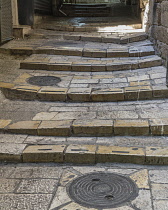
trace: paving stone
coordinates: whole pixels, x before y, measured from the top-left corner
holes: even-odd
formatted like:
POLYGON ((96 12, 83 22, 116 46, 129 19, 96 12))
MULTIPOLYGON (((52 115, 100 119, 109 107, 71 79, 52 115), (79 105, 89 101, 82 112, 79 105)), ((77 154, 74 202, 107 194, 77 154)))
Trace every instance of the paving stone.
POLYGON ((38 135, 43 136, 70 136, 71 132, 71 127, 72 121, 70 120, 62 120, 60 121, 42 121, 42 122, 38 128, 38 135))
POLYGON ((60 206, 69 202, 71 202, 71 200, 66 191, 66 188, 64 187, 59 186, 56 192, 56 194, 52 201, 50 208, 50 209, 54 209, 59 207, 60 206))
POLYGON ((154 201, 155 199, 159 200, 163 200, 168 199, 168 184, 152 184, 151 188, 152 190, 152 194, 154 201))
POLYGON ((153 201, 154 209, 155 210, 167 210, 168 208, 168 200, 155 200, 153 201))
POLYGON ((121 207, 114 208, 102 209, 105 210, 132 210, 134 209, 129 206, 123 206, 121 207))
POLYGON ((145 160, 145 154, 143 149, 134 147, 126 147, 108 146, 98 146, 98 149, 96 153, 96 160, 98 163, 103 162, 103 163, 108 162, 117 162, 128 163, 132 163, 143 164, 145 160))
POLYGON ((26 144, 20 144, 4 143, 0 143, 0 161, 2 162, 6 161, 7 162, 21 162, 21 155, 23 151, 26 146, 26 144))
POLYGON ((0 192, 1 194, 10 193, 14 193, 14 192, 16 188, 20 182, 19 180, 9 179, 0 179, 0 192))
POLYGON ((95 162, 95 158, 96 146, 94 145, 69 145, 66 150, 65 155, 65 162, 74 163, 78 163, 83 164, 83 163, 87 164, 85 163, 90 163, 94 164, 95 162))
POLYGON ((141 170, 131 175, 130 178, 135 181, 136 185, 137 183, 138 188, 149 189, 149 185, 148 174, 148 170, 146 169, 142 170, 141 170))
POLYGON ((24 142, 27 137, 27 135, 21 135, 7 134, 0 134, 0 143, 9 143, 20 144, 24 142))
POLYGON ((60 180, 60 186, 64 186, 65 187, 67 185, 73 180, 78 177, 77 173, 75 173, 70 170, 65 169, 63 172, 63 173, 60 180))
POLYGON ((105 136, 112 135, 113 133, 113 121, 111 120, 75 120, 73 123, 73 132, 75 135, 82 136, 80 135, 85 136, 89 135, 98 136, 105 136))
POLYGON ((57 186, 58 182, 58 180, 52 179, 40 179, 42 180, 36 179, 31 179, 25 180, 26 179, 22 180, 19 186, 19 187, 16 192, 19 193, 23 193, 21 194, 27 193, 31 194, 32 193, 38 194, 36 193, 47 194, 45 193, 49 194, 53 193, 53 192, 57 186))
POLYGON ((46 120, 51 120, 59 113, 57 112, 43 112, 36 114, 36 116, 32 119, 35 120, 41 120, 39 121, 46 120))
POLYGON ((168 183, 168 179, 167 172, 166 170, 149 170, 149 177, 151 182, 158 183, 168 183))
POLYGON ((23 142, 26 144, 32 144, 47 145, 52 145, 64 143, 66 141, 66 137, 61 137, 45 136, 28 136, 26 140, 23 142))
POLYGON ((6 209, 10 210, 15 209, 25 210, 30 209, 36 209, 47 210, 49 206, 49 204, 52 198, 52 194, 2 194, 4 195, 0 195, 0 208, 2 209, 6 209))
MULTIPOLYGON (((60 208, 60 210, 66 210, 73 209, 76 210, 74 209, 82 210, 86 210, 89 208, 81 206, 79 204, 72 202, 70 203, 66 203, 68 204, 60 208)), ((88 209, 92 210, 96 210, 97 209, 91 208, 88 209)))
POLYGON ((151 164, 161 164, 163 165, 166 164, 164 165, 168 164, 168 148, 166 147, 160 148, 162 147, 147 147, 146 150, 146 163, 151 164))
POLYGON ((134 200, 131 202, 134 208, 140 209, 151 210, 152 210, 151 196, 150 191, 151 190, 140 190, 139 192, 139 196, 134 200))
POLYGON ((10 167, 2 165, 0 165, 0 179, 4 179, 2 178, 6 179, 10 177, 9 176, 13 173, 14 169, 14 167, 10 166, 10 167))
POLYGON ((136 172, 138 171, 135 169, 124 169, 126 168, 119 169, 111 168, 107 168, 107 172, 121 174, 125 175, 129 175, 136 172))
POLYGON ((37 129, 41 122, 42 121, 19 121, 21 122, 14 123, 8 126, 8 132, 13 133, 19 133, 24 134, 37 135, 37 129))
POLYGON ((114 89, 110 88, 112 89, 93 90, 91 94, 91 99, 94 101, 123 101, 124 99, 124 94, 122 89, 114 89))
POLYGON ((48 87, 44 87, 39 90, 41 91, 38 91, 38 96, 40 100, 57 101, 65 101, 67 96, 67 91, 69 90, 66 88, 62 88, 48 87))
POLYGON ((59 162, 63 162, 63 158, 64 154, 63 154, 65 149, 65 145, 34 145, 32 146, 28 146, 23 152, 23 162, 59 162))
POLYGON ((145 135, 149 135, 149 125, 148 121, 144 120, 116 120, 114 123, 114 131, 115 135, 129 135, 133 136, 136 135, 134 136, 145 135))
POLYGON ((76 101, 82 101, 82 102, 86 101, 90 101, 91 88, 70 88, 68 91, 68 96, 69 100, 76 101))

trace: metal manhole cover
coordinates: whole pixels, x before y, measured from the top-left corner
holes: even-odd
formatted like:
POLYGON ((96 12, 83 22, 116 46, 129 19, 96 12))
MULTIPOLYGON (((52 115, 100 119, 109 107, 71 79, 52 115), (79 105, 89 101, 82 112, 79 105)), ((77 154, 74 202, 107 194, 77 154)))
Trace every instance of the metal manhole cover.
POLYGON ((138 196, 138 189, 135 183, 128 177, 122 176, 117 174, 107 173, 91 173, 78 178, 72 181, 70 185, 67 189, 68 192, 70 197, 77 203, 86 207, 93 208, 111 208, 119 206, 134 199, 138 196))
POLYGON ((32 76, 34 77, 30 77, 27 81, 28 83, 32 85, 43 86, 56 86, 57 84, 57 83, 61 82, 61 79, 59 77, 51 76, 32 76))

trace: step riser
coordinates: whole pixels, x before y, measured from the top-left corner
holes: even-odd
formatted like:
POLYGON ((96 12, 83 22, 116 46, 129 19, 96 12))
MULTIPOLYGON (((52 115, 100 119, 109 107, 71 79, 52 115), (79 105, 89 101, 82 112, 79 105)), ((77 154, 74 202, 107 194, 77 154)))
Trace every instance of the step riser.
POLYGON ((160 89, 155 88, 152 90, 149 86, 139 87, 135 87, 116 89, 94 90, 96 89, 86 88, 80 89, 80 91, 73 92, 74 90, 70 88, 57 88, 50 90, 49 90, 45 88, 30 86, 26 86, 26 89, 22 86, 18 86, 13 84, 13 88, 7 88, 1 87, 1 89, 6 98, 7 98, 11 100, 31 100, 48 101, 79 102, 107 102, 128 101, 151 100, 163 99, 168 98, 168 89, 160 89))
POLYGON ((0 161, 7 162, 11 162, 34 163, 41 163, 45 162, 64 163, 86 164, 107 163, 107 162, 114 163, 124 163, 143 164, 147 164, 154 165, 152 164, 163 165, 168 165, 168 158, 166 154, 167 150, 160 147, 146 147, 142 148, 132 147, 107 146, 95 145, 88 145, 84 144, 80 145, 76 145, 68 144, 70 145, 62 144, 57 145, 29 145, 25 148, 23 150, 20 155, 16 154, 3 153, 0 158, 0 161))
POLYGON ((57 136, 68 137, 72 136, 77 137, 90 137, 95 136, 93 137, 114 136, 159 136, 168 135, 168 119, 164 118, 162 123, 162 119, 137 120, 100 120, 96 119, 92 120, 60 120, 56 121, 52 120, 48 121, 21 121, 16 123, 12 123, 9 119, 7 123, 0 130, 0 132, 20 134, 34 135, 43 136, 57 136))
POLYGON ((122 65, 120 64, 105 64, 99 65, 85 64, 81 64, 73 65, 72 63, 68 64, 69 62, 67 64, 63 63, 57 64, 39 63, 33 62, 32 63, 26 62, 27 61, 21 63, 20 66, 21 69, 38 70, 58 71, 65 71, 84 72, 91 72, 114 71, 133 70, 141 68, 148 68, 162 65, 162 60, 160 59, 157 60, 148 62, 149 61, 138 63, 123 63, 122 65))

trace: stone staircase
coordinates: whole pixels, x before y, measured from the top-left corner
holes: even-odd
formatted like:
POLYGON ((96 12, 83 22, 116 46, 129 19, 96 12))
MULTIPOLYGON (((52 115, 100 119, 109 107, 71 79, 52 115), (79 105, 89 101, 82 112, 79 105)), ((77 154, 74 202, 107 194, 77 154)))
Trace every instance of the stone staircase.
MULTIPOLYGON (((22 117, 20 110, 16 109, 14 118, 6 111, 2 116, 0 123, 0 131, 6 133, 30 135, 34 143, 26 142, 19 161, 28 162, 70 162, 77 163, 116 162, 124 162, 156 164, 168 164, 168 148, 161 144, 156 147, 156 141, 168 134, 168 117, 165 111, 168 104, 168 90, 166 84, 166 69, 162 64, 162 59, 156 55, 152 44, 147 38, 146 33, 131 31, 106 33, 96 32, 87 32, 87 35, 75 30, 78 26, 73 26, 74 31, 68 33, 60 33, 60 28, 56 28, 53 24, 54 29, 52 32, 60 38, 53 40, 50 30, 42 29, 41 38, 38 37, 39 29, 35 30, 30 39, 20 40, 14 40, 0 47, 0 52, 16 56, 24 55, 27 59, 21 60, 19 72, 15 79, 4 80, 0 82, 1 91, 14 107, 24 105, 30 112, 30 116, 25 115, 22 117), (58 143, 50 143, 44 142, 39 145, 36 140, 38 136, 59 139, 58 143), (101 145, 97 144, 96 141, 89 141, 90 138, 102 138, 101 145), (64 141, 65 138, 76 138, 75 145, 73 141, 64 141), (119 143, 121 138, 126 138, 124 145, 119 143), (139 137, 142 140, 136 145, 139 137), (111 144, 107 146, 107 138, 111 144), (144 146, 143 139, 148 143, 144 146), (127 140, 133 142, 128 145, 127 140), (39 107, 44 107, 40 112, 39 107), (114 144, 116 137, 118 142, 114 144), (152 136, 155 140, 151 140, 152 136)), ((3 110, 7 109, 4 104, 3 110)))
POLYGON ((105 17, 126 16, 130 16, 132 11, 131 12, 131 7, 127 5, 117 3, 117 4, 79 4, 63 4, 62 8, 61 9, 67 16, 72 17, 105 17))

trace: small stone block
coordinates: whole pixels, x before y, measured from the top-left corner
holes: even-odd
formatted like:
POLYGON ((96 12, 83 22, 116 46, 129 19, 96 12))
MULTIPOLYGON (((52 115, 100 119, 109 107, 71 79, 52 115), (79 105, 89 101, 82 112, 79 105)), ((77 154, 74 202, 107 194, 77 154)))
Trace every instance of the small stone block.
POLYGON ((39 90, 37 94, 40 100, 55 101, 66 101, 67 95, 68 88, 67 90, 67 88, 63 88, 49 87, 44 87, 39 90))
POLYGON ((137 184, 138 188, 145 189, 150 189, 149 184, 148 175, 149 177, 148 172, 148 170, 146 169, 142 169, 144 170, 141 170, 132 174, 130 177, 133 181, 137 184))
POLYGON ((153 91, 153 97, 156 98, 168 98, 168 88, 165 86, 154 86, 152 87, 153 91))
POLYGON ((149 164, 163 165, 167 165, 168 163, 168 148, 154 147, 147 147, 146 150, 146 163, 149 164))
POLYGON ((20 121, 15 123, 14 123, 8 126, 7 131, 11 133, 23 134, 36 135, 37 135, 37 129, 41 122, 42 121, 20 121))
POLYGON ((152 97, 152 90, 150 86, 137 86, 133 87, 126 87, 124 91, 125 91, 125 99, 128 100, 141 100, 152 99, 153 95, 152 97))
POLYGON ((75 120, 73 124, 73 133, 76 135, 81 136, 85 135, 86 136, 111 136, 113 133, 113 120, 101 120, 96 119, 92 120, 75 120))
POLYGON ((112 89, 106 89, 94 90, 91 94, 91 100, 94 101, 123 101, 124 99, 124 93, 122 89, 112 88, 114 89, 110 88, 112 89))
POLYGON ((122 49, 118 48, 120 49, 107 49, 107 56, 108 58, 113 57, 129 57, 129 54, 128 49, 124 49, 120 48, 122 49))
POLYGON ((53 162, 62 163, 63 161, 64 152, 66 145, 31 145, 33 146, 28 146, 23 152, 23 162, 53 162))
POLYGON ((149 124, 147 120, 116 120, 114 123, 114 131, 115 135, 119 135, 123 136, 125 135, 136 136, 145 135, 149 135, 149 124))
POLYGON ((86 164, 88 163, 95 164, 95 159, 96 145, 69 145, 66 150, 65 155, 65 162, 70 163, 75 163, 82 164, 80 163, 86 164))
POLYGON ((71 88, 69 89, 67 95, 68 93, 68 99, 74 101, 90 101, 91 89, 92 88, 71 88))
POLYGON ((145 153, 143 149, 142 148, 132 147, 127 147, 109 146, 98 146, 98 149, 96 153, 96 162, 99 163, 112 162, 129 163, 143 164, 145 160, 145 153))
POLYGON ((3 129, 11 123, 11 120, 6 120, 0 119, 0 130, 3 129))
POLYGON ((161 119, 151 119, 150 124, 150 128, 152 136, 153 135, 167 135, 168 133, 168 118, 163 118, 161 119))
POLYGON ((62 120, 60 121, 42 121, 42 122, 38 128, 38 135, 43 136, 70 136, 71 132, 71 127, 72 121, 70 120, 62 120))
POLYGON ((0 88, 9 89, 13 88, 15 85, 15 84, 10 83, 0 82, 0 88))

